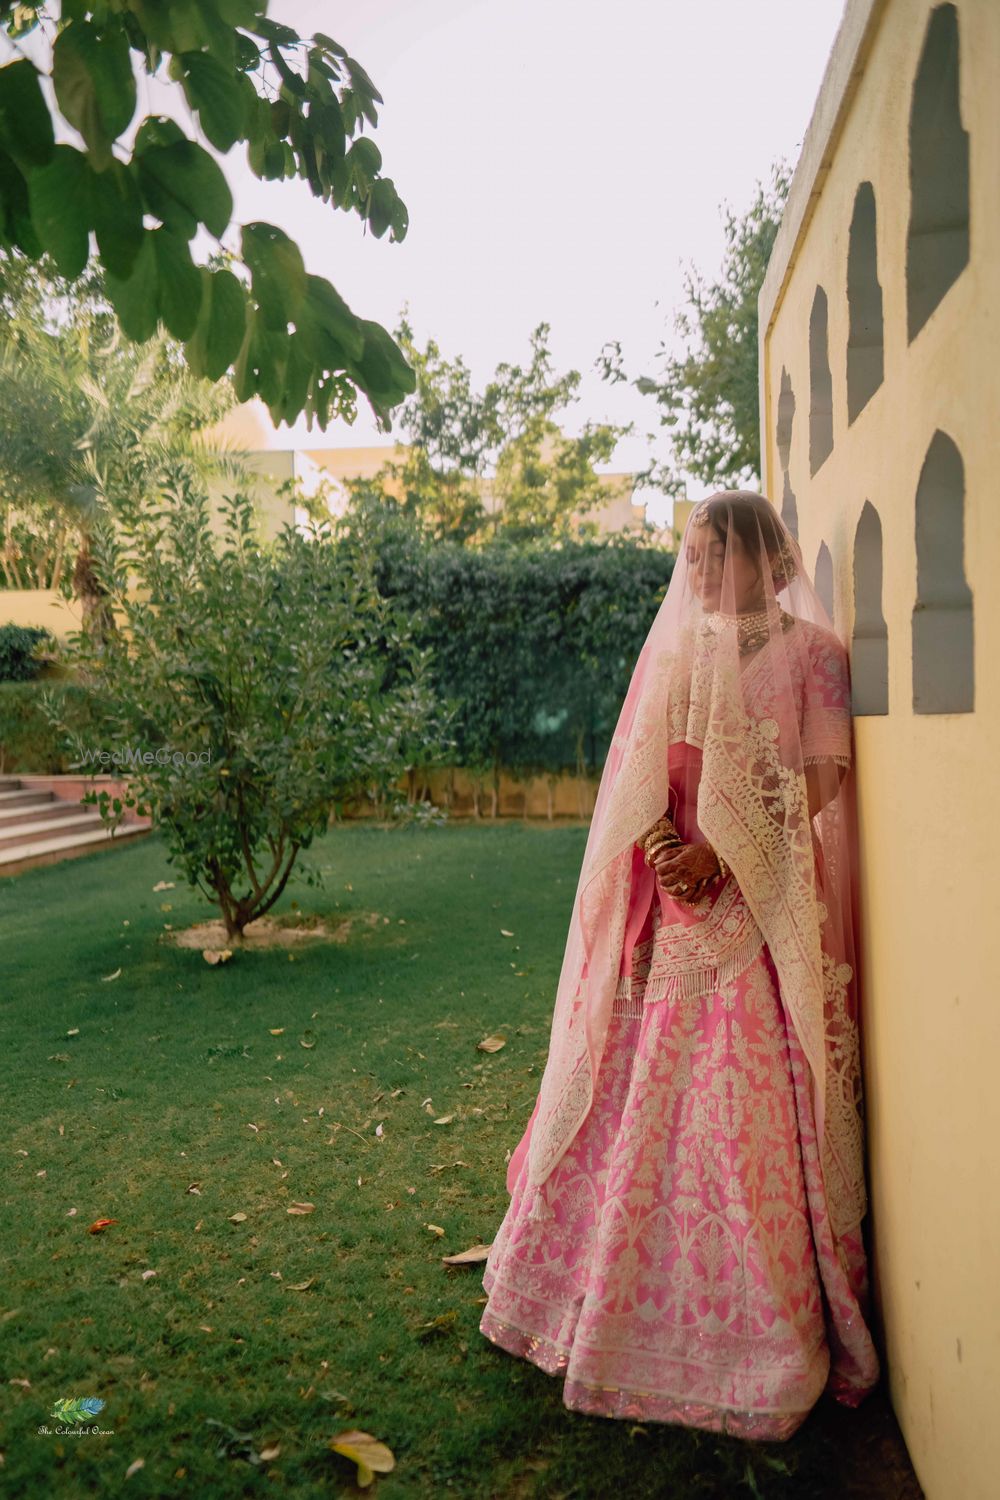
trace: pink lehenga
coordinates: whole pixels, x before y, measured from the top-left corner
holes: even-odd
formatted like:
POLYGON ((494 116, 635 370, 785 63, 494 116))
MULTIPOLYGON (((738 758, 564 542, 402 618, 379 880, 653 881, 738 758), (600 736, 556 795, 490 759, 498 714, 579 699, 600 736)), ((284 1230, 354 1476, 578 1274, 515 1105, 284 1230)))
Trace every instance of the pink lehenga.
MULTIPOLYGON (((733 868, 690 903, 663 890, 635 843, 622 851, 616 869, 628 892, 617 923, 621 941, 604 1036, 583 1120, 548 1132, 559 1144, 533 1182, 528 1153, 546 1099, 544 1085, 507 1174, 512 1199, 490 1249, 482 1284, 488 1297, 479 1328, 495 1345, 563 1378, 563 1403, 570 1409, 610 1417, 669 1422, 758 1439, 788 1439, 824 1391, 855 1406, 879 1380, 879 1362, 867 1324, 869 1292, 856 1185, 849 1162, 854 1138, 839 1119, 833 1096, 847 1080, 840 1117, 861 1103, 851 1042, 844 926, 832 920, 831 854, 810 829, 822 952, 827 1042, 840 1058, 826 1092, 827 1137, 845 1169, 838 1190, 830 1154, 821 1165, 809 1061, 762 925, 781 935, 765 896, 749 904, 737 875, 756 891, 758 876, 737 839, 723 851, 733 868)), ((836 643, 799 619, 803 661, 822 691, 799 694, 798 741, 805 764, 850 760, 849 712, 843 671, 823 672, 836 643)), ((710 819, 719 849, 724 828, 702 783, 704 732, 679 740, 674 717, 667 752, 666 804, 685 843, 700 843, 699 808, 710 819)), ((600 956, 594 943, 580 969, 566 1031, 578 1017, 600 956)), ((741 680, 751 702, 750 676, 764 680, 763 651, 741 680)), ((557 1058, 558 1006, 549 1060, 557 1058)))

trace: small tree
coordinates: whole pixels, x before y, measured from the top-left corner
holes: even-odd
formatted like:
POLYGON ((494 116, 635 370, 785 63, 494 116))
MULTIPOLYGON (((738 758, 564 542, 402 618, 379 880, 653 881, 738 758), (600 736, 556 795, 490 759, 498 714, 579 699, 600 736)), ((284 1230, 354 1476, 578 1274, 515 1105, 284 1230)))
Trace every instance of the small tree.
MULTIPOLYGON (((93 687, 99 748, 63 725, 81 763, 94 765, 96 747, 132 767, 131 793, 124 801, 151 813, 167 842, 169 857, 221 912, 229 938, 240 942, 245 925, 268 911, 281 895, 300 854, 328 824, 333 804, 372 786, 388 786, 405 771, 399 742, 421 721, 431 741, 439 730, 426 677, 427 655, 412 647, 407 622, 395 618, 373 584, 371 557, 288 526, 266 552, 256 541, 250 499, 238 493, 223 502, 223 540, 212 536, 207 502, 180 470, 161 507, 137 518, 113 552, 99 556, 103 582, 119 618, 119 629, 108 637, 78 631, 66 651, 93 687), (394 681, 387 685, 388 641, 394 681)), ((90 794, 109 822, 123 815, 121 800, 90 794)))
POLYGON ((659 409, 659 426, 669 429, 672 459, 656 458, 635 478, 638 485, 653 485, 672 497, 684 496, 689 478, 710 485, 738 487, 759 481, 760 463, 758 341, 758 299, 789 190, 790 175, 784 163, 773 166, 770 190, 757 186, 757 196, 742 219, 726 210, 723 280, 708 284, 698 272, 686 276, 688 307, 676 313, 675 327, 689 345, 683 357, 672 356, 661 341, 659 375, 630 378, 623 369, 621 344, 615 340, 606 345, 598 362, 604 378, 613 384, 629 380, 641 394, 651 396, 659 409))
POLYGON ((596 533, 597 523, 586 518, 611 498, 593 463, 608 461, 627 427, 587 422, 578 436, 565 438, 555 417, 578 398, 579 371, 556 374, 548 344, 550 324, 541 322, 531 335, 531 363, 526 367, 501 363, 481 394, 473 389, 470 373, 461 356, 448 362, 433 339, 420 351, 405 315, 395 331, 405 357, 415 371, 416 389, 400 408, 400 424, 411 442, 405 461, 384 466, 403 491, 399 509, 416 519, 429 538, 478 545, 499 539, 517 543, 552 542, 596 533), (482 501, 486 484, 492 492, 489 507, 482 501))

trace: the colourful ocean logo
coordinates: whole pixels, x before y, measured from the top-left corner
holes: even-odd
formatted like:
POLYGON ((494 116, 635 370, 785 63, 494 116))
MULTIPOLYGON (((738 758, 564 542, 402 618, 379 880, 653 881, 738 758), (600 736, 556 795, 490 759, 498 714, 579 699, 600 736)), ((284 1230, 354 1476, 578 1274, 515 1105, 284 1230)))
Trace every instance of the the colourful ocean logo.
POLYGON ((57 1421, 64 1424, 80 1425, 92 1422, 106 1404, 102 1399, 94 1397, 85 1398, 62 1398, 56 1401, 50 1415, 57 1421))

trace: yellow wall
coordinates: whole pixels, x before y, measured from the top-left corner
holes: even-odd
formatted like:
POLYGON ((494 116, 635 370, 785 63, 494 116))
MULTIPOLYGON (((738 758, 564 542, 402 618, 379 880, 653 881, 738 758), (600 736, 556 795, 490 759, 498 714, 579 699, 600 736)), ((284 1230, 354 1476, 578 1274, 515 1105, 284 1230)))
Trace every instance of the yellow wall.
POLYGON ((41 589, 29 590, 1 589, 0 594, 0 625, 12 624, 28 627, 42 627, 48 629, 57 640, 63 640, 70 632, 80 629, 82 616, 79 603, 75 600, 70 604, 54 591, 41 589))
POLYGON ((921 330, 908 343, 905 271, 909 208, 908 128, 911 92, 932 7, 926 0, 849 1, 803 150, 760 302, 764 491, 781 507, 783 479, 775 435, 782 368, 791 378, 795 401, 788 471, 797 502, 799 539, 810 570, 823 540, 833 556, 836 628, 853 648, 854 532, 866 498, 879 512, 883 536, 883 611, 888 629, 888 713, 855 716, 862 868, 862 1031, 871 1191, 872 1273, 891 1399, 927 1500, 992 1500, 1000 1491, 996 1398, 1000 1385, 1000 1197, 997 1162, 1000 1127, 1000 927, 996 899, 1000 825, 997 778, 1000 725, 1000 507, 996 493, 1000 455, 1000 6, 993 0, 959 2, 961 121, 970 134, 970 260, 921 330), (912 707, 911 619, 916 589, 915 492, 928 445, 938 428, 952 437, 964 460, 965 577, 973 595, 975 711, 922 713, 912 707), (884 298, 884 383, 849 426, 846 411, 847 247, 856 189, 866 179, 873 185, 877 214, 877 265, 884 298), (834 449, 811 479, 808 459, 810 310, 818 283, 828 295, 834 449))

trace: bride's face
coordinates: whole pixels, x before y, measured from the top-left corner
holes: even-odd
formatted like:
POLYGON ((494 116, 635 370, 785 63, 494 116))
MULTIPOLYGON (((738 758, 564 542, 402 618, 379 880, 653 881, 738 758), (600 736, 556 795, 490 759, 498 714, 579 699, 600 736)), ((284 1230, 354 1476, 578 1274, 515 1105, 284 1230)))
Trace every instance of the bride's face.
POLYGON ((729 570, 736 601, 729 597, 728 586, 726 600, 722 599, 723 568, 727 547, 710 524, 695 529, 687 545, 686 557, 690 568, 691 586, 706 612, 723 609, 727 612, 739 613, 763 607, 761 579, 756 567, 746 553, 739 535, 734 529, 730 536, 730 557, 729 570))

